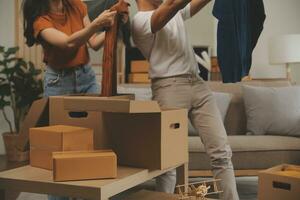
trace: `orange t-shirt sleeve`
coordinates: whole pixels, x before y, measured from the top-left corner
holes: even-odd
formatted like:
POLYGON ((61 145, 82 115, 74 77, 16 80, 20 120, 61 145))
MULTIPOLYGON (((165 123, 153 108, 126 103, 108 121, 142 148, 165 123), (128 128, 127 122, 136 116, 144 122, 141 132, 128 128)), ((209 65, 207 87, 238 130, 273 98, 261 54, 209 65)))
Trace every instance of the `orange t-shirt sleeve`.
POLYGON ((42 30, 49 28, 54 28, 54 26, 52 22, 46 17, 40 17, 34 22, 33 26, 34 32, 34 37, 37 38, 42 30))
POLYGON ((83 19, 86 15, 87 17, 88 11, 86 4, 80 0, 74 0, 75 5, 76 5, 79 10, 81 15, 82 15, 82 17, 83 19))

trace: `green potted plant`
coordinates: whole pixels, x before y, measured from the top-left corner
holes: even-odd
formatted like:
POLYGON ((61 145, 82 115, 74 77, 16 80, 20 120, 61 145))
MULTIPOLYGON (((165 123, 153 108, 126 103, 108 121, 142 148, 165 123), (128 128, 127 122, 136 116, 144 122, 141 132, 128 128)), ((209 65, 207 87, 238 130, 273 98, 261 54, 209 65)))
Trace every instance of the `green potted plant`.
POLYGON ((18 134, 22 123, 32 103, 37 99, 41 98, 43 91, 43 86, 41 76, 42 70, 36 69, 32 62, 27 62, 23 59, 15 56, 19 49, 18 47, 6 48, 0 45, 0 111, 2 114, 9 127, 9 132, 3 133, 3 138, 6 150, 8 160, 13 161, 20 161, 28 159, 28 152, 19 152, 15 146, 18 134), (12 117, 9 117, 8 113, 12 113, 12 117))

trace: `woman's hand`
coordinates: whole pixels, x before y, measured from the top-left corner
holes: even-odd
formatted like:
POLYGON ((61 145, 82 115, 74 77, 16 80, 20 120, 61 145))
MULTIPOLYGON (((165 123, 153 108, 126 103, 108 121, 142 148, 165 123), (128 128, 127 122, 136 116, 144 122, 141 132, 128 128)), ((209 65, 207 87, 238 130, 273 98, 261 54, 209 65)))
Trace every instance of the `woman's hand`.
POLYGON ((106 10, 103 12, 91 23, 94 28, 98 30, 98 29, 112 26, 114 22, 115 14, 116 16, 116 11, 112 11, 106 10))

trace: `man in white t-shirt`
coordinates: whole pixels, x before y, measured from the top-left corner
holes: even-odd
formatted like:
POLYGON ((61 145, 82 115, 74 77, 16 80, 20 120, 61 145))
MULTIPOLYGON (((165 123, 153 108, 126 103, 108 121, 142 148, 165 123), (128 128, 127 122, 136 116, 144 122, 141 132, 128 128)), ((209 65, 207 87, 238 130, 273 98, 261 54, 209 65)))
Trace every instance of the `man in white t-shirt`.
MULTIPOLYGON (((210 90, 206 84, 199 76, 199 72, 193 49, 188 39, 184 21, 192 17, 204 7, 211 0, 136 0, 139 12, 135 16, 132 23, 133 41, 150 63, 150 70, 149 74, 152 81, 151 85, 153 94, 153 99, 159 102, 161 107, 175 107, 188 109, 191 122, 198 131, 207 153, 210 157, 212 170, 215 178, 223 179, 220 186, 224 192, 222 199, 231 200, 235 200, 239 199, 237 192, 233 168, 231 160, 232 152, 228 142, 227 135, 215 100, 210 90)), ((176 172, 172 171, 162 176, 157 179, 157 189, 160 191, 173 193, 176 181, 176 172)))

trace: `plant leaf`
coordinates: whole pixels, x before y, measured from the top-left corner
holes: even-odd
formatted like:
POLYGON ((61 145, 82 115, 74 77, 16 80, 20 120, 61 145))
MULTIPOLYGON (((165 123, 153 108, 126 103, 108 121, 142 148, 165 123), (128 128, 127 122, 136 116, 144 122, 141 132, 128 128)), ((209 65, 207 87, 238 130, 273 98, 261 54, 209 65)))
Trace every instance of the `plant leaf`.
POLYGON ((19 58, 13 57, 6 60, 7 64, 8 63, 15 61, 19 60, 17 59, 19 58))
POLYGON ((5 49, 5 47, 4 46, 0 46, 0 53, 3 53, 5 49))
POLYGON ((5 108, 3 107, 10 106, 10 102, 3 100, 5 99, 0 99, 0 108, 1 110, 5 108))
POLYGON ((8 55, 16 54, 18 52, 19 48, 20 47, 12 47, 8 49, 5 53, 8 55))
POLYGON ((9 96, 11 92, 10 89, 10 85, 7 83, 3 84, 1 84, 0 87, 0 94, 2 97, 5 96, 9 96))

